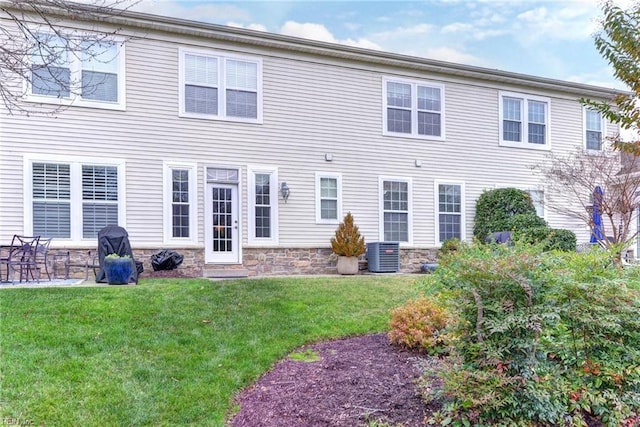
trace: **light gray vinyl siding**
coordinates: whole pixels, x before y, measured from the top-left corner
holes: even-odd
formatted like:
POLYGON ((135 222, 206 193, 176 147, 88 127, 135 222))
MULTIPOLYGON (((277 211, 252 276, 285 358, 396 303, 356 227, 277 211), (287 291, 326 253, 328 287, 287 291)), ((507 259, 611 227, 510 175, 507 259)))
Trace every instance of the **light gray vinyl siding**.
MULTIPOLYGON (((142 38, 131 38, 126 45, 126 112, 70 107, 53 117, 16 115, 2 118, 0 171, 0 242, 7 242, 14 232, 23 232, 23 155, 44 154, 125 160, 126 164, 126 226, 133 243, 139 247, 159 247, 163 245, 163 161, 197 163, 198 244, 204 245, 204 167, 225 166, 241 168, 240 193, 243 245, 247 246, 247 167, 277 166, 279 184, 286 180, 292 192, 287 204, 279 197, 279 247, 328 247, 336 225, 315 223, 315 172, 342 173, 343 213, 351 211, 367 241, 379 241, 379 176, 412 179, 413 247, 431 247, 437 243, 434 185, 436 181, 464 183, 466 236, 472 236, 475 201, 483 191, 509 179, 508 185, 532 187, 542 185, 527 166, 542 160, 546 152, 499 146, 498 94, 501 89, 550 97, 551 119, 551 144, 554 151, 567 151, 582 145, 582 111, 577 94, 560 94, 524 87, 479 82, 459 77, 422 73, 417 71, 255 47, 242 47, 220 42, 149 32, 142 38), (263 59, 263 124, 257 124, 179 117, 179 48, 198 46, 263 59), (383 76, 444 84, 445 141, 383 136, 383 76), (333 154, 333 162, 325 161, 325 152, 333 154)), ((549 215, 551 226, 561 227, 573 224, 565 217, 549 215)))

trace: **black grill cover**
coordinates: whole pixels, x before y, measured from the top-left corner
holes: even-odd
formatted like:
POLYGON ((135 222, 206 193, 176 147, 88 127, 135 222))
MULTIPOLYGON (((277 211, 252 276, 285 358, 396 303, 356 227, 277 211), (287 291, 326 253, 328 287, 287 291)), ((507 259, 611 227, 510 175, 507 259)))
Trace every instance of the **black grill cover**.
POLYGON ((154 271, 165 270, 172 270, 178 267, 183 261, 183 255, 171 250, 166 250, 166 249, 151 255, 151 264, 154 271))
POLYGON ((135 262, 136 268, 130 280, 133 280, 136 284, 138 281, 138 275, 143 272, 143 267, 142 262, 135 261, 129 240, 127 231, 123 228, 119 226, 106 226, 98 232, 98 254, 100 267, 96 276, 96 282, 103 283, 107 283, 106 275, 103 268, 104 264, 104 260, 107 255, 114 253, 120 256, 129 255, 135 262))

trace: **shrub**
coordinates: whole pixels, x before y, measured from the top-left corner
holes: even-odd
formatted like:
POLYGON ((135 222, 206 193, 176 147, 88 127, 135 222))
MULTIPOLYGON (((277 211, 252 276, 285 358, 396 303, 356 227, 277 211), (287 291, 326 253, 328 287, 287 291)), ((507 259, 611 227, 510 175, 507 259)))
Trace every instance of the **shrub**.
POLYGON ((476 211, 474 229, 473 231, 475 238, 482 242, 493 232, 508 231, 514 230, 509 222, 513 216, 521 214, 536 215, 535 207, 529 194, 525 191, 513 188, 502 188, 486 191, 481 195, 476 203, 476 211))
POLYGON ((446 310, 425 297, 414 300, 409 301, 404 305, 392 310, 388 336, 391 343, 405 348, 418 350, 433 354, 442 353, 448 341, 447 335, 443 332, 451 319, 446 310))
POLYGON ((456 253, 463 243, 457 238, 451 238, 446 240, 442 244, 439 252, 441 256, 446 256, 453 253, 456 253))
POLYGON ((636 271, 622 271, 615 266, 612 253, 601 251, 580 254, 573 252, 540 252, 538 247, 516 242, 513 247, 502 245, 478 245, 462 248, 456 257, 451 257, 430 277, 455 292, 450 299, 454 315, 460 320, 455 324, 456 339, 450 349, 460 362, 447 364, 440 373, 444 386, 442 394, 445 399, 443 409, 431 419, 435 423, 461 425, 585 425, 584 413, 588 413, 607 426, 634 425, 640 410, 640 320, 637 315, 640 308, 640 292, 628 288, 625 283, 639 277, 636 271))
POLYGON ((575 233, 569 230, 563 229, 555 229, 547 227, 533 227, 518 230, 514 232, 514 238, 524 243, 535 244, 541 244, 544 251, 545 250, 576 251, 577 241, 575 233))
POLYGON ((354 224, 354 220, 352 215, 349 211, 345 216, 342 223, 341 222, 335 232, 335 236, 331 240, 331 247, 333 252, 338 255, 350 257, 355 256, 359 256, 365 253, 366 249, 365 242, 359 231, 358 226, 354 224))
POLYGON ((504 230, 494 230, 497 231, 509 231, 516 232, 520 230, 524 230, 534 228, 546 227, 547 225, 546 221, 535 213, 526 213, 524 214, 517 214, 512 216, 506 220, 505 226, 504 230))

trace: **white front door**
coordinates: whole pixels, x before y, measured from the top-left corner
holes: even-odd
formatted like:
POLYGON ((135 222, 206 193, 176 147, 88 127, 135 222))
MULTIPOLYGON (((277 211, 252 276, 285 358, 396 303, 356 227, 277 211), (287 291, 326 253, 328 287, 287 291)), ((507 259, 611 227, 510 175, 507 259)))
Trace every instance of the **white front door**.
POLYGON ((205 224, 206 229, 205 236, 206 241, 205 248, 205 261, 215 263, 239 263, 239 244, 240 234, 238 208, 238 184, 207 183, 205 202, 206 206, 205 213, 206 217, 205 224))

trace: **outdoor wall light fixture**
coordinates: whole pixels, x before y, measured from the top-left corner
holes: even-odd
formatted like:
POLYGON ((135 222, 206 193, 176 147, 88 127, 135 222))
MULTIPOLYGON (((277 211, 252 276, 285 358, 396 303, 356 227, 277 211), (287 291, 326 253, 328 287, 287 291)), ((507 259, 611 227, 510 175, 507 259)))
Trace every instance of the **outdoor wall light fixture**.
POLYGON ((290 193, 290 189, 286 182, 282 182, 281 184, 280 191, 281 195, 285 202, 286 203, 289 197, 290 193))

